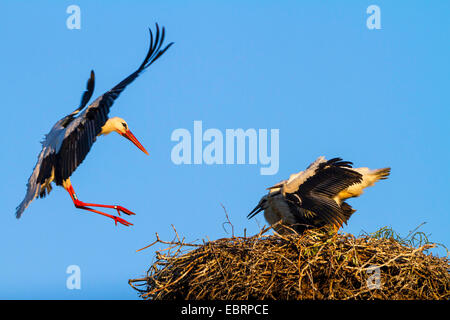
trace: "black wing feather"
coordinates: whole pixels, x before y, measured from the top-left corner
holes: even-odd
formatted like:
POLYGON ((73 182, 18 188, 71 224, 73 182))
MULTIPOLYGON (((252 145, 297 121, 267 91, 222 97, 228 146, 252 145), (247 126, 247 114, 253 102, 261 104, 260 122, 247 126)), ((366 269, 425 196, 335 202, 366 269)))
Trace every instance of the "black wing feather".
POLYGON ((83 94, 81 99, 80 106, 70 114, 63 119, 61 123, 62 127, 67 127, 72 121, 77 114, 85 107, 91 98, 94 90, 95 84, 95 74, 93 70, 91 70, 90 78, 89 79, 87 83, 86 90, 83 94))
POLYGON ((93 70, 91 70, 90 78, 88 81, 87 86, 87 90, 83 93, 79 108, 78 108, 73 112, 76 113, 77 113, 81 111, 87 104, 91 98, 94 90, 95 82, 95 74, 93 70))
POLYGON ((334 158, 326 162, 320 164, 316 170, 315 174, 307 179, 304 183, 300 185, 298 189, 295 193, 302 199, 301 207, 314 213, 321 218, 328 224, 332 224, 340 227, 348 218, 348 213, 337 204, 333 199, 339 192, 356 183, 361 182, 362 178, 361 174, 351 169, 352 162, 344 161, 339 158, 334 158))
POLYGON ((314 175, 310 177, 303 183, 299 187, 296 193, 301 197, 313 193, 319 193, 326 196, 334 196, 339 192, 348 187, 356 183, 361 182, 362 178, 362 174, 350 169, 352 163, 347 161, 340 161, 343 159, 335 158, 320 164, 316 170, 314 175))

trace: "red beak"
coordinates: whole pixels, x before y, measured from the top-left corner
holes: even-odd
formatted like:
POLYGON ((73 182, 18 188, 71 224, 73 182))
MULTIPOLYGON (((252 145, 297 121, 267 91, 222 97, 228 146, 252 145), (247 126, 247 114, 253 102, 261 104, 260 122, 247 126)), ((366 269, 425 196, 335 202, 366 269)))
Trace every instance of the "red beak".
POLYGON ((142 151, 146 154, 149 155, 147 151, 141 144, 137 139, 132 133, 130 130, 128 130, 124 133, 121 133, 121 135, 129 140, 134 144, 142 151))

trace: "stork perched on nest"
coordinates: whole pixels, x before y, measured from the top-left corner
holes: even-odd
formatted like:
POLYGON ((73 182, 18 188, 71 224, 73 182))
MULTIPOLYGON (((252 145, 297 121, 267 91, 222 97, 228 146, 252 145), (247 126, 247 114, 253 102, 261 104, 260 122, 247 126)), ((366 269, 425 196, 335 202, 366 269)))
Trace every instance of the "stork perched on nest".
POLYGON ((269 188, 269 193, 263 197, 258 204, 248 215, 249 220, 264 209, 264 217, 270 225, 274 225, 275 231, 282 234, 295 232, 301 233, 310 228, 318 228, 326 226, 333 227, 336 232, 350 217, 356 211, 345 200, 349 198, 360 196, 365 188, 374 185, 378 180, 387 179, 390 173, 390 168, 375 169, 373 170, 365 167, 359 168, 352 168, 352 162, 344 161, 340 158, 334 158, 327 161, 322 155, 304 171, 291 175, 289 179, 281 182, 269 188))

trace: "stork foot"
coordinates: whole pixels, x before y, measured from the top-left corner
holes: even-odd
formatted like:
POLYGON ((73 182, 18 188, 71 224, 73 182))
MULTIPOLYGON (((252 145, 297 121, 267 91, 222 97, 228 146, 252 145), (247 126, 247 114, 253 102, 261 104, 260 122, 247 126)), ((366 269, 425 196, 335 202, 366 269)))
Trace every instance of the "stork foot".
POLYGON ((74 203, 77 208, 84 207, 95 207, 108 208, 117 210, 118 215, 120 216, 121 212, 126 214, 129 215, 135 215, 135 213, 131 211, 124 207, 116 205, 106 205, 90 203, 86 203, 81 201, 75 198, 74 203))
POLYGON ((116 209, 120 217, 120 213, 122 212, 128 215, 135 215, 135 213, 129 210, 128 209, 121 206, 114 206, 114 209, 116 209))
POLYGON ((77 208, 100 214, 106 217, 110 218, 114 220, 116 227, 118 222, 119 223, 126 226, 130 226, 133 225, 133 224, 119 217, 113 215, 107 214, 103 212, 97 210, 84 206, 77 206, 77 208))
POLYGON ((111 217, 114 219, 116 227, 118 222, 122 224, 122 225, 129 226, 133 225, 133 224, 119 217, 113 216, 111 217))

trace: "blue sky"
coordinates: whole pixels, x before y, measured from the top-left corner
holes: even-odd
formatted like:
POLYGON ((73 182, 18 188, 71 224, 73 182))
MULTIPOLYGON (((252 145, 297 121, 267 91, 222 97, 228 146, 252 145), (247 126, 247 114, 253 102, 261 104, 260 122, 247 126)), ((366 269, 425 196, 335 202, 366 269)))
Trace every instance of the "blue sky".
MULTIPOLYGON (((0 191, 3 211, 0 229, 0 299, 136 299, 138 294, 127 285, 127 279, 141 277, 154 259, 154 249, 134 251, 154 241, 156 231, 165 240, 173 239, 171 224, 188 240, 229 236, 222 227, 225 217, 221 204, 225 206, 237 235, 257 233, 258 224, 245 218, 265 192, 265 188, 303 169, 320 155, 353 161, 356 167, 392 167, 391 177, 366 191, 362 197, 350 201, 357 211, 343 230, 354 234, 390 225, 403 236, 423 222, 427 222, 421 229, 437 242, 450 245, 448 186, 450 180, 449 105, 450 47, 448 43, 450 2, 434 0, 432 6, 425 1, 248 1, 244 4, 239 1, 1 1, 0 8, 2 117, 0 191), (156 22, 166 27, 166 39, 176 43, 163 57, 124 91, 112 108, 110 115, 122 117, 149 152, 148 157, 117 134, 99 138, 86 159, 71 178, 81 201, 123 205, 138 214, 128 219, 133 227, 115 226, 110 219, 75 209, 65 190, 56 186, 48 198, 34 201, 18 221, 13 213, 25 194, 27 181, 41 147, 39 142, 56 121, 77 107, 91 69, 96 71, 95 97, 108 90, 134 70, 142 61, 148 47, 148 29, 156 22), (184 128, 192 133, 195 120, 202 121, 203 129, 279 129, 279 171, 274 175, 260 175, 260 165, 175 165, 171 158, 171 150, 177 144, 169 139, 174 130, 184 128), (67 290, 66 267, 77 264, 81 271, 81 290, 67 290), (81 30, 68 30, 66 8, 74 3, 81 8, 81 30), (381 8, 381 30, 368 30, 366 8, 374 3, 381 8)), ((264 225, 262 214, 257 220, 264 225)))

